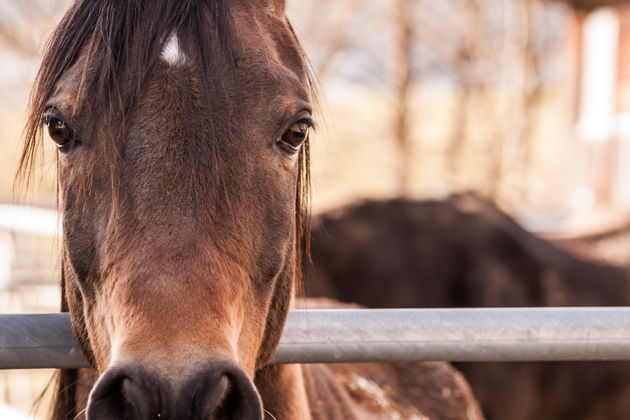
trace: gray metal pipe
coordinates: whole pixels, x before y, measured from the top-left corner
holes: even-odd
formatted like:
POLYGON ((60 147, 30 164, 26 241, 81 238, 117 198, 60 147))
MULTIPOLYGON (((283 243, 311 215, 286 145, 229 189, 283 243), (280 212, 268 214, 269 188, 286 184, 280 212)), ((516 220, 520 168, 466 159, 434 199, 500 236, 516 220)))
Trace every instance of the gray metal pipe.
POLYGON ((0 369, 49 368, 66 368, 89 367, 83 356, 71 329, 68 313, 54 313, 52 314, 12 314, 0 315, 0 369))
POLYGON ((434 309, 308 311, 296 311, 290 315, 276 359, 279 363, 358 362, 383 361, 495 361, 630 360, 630 307, 614 308, 552 308, 434 309))
MULTIPOLYGON (((298 310, 290 312, 275 361, 279 363, 316 363, 402 361, 493 361, 630 360, 630 307, 610 308, 415 309, 387 310, 298 310)), ((0 369, 19 368, 67 368, 87 366, 72 334, 67 314, 31 314, 27 315, 0 315, 0 369)))

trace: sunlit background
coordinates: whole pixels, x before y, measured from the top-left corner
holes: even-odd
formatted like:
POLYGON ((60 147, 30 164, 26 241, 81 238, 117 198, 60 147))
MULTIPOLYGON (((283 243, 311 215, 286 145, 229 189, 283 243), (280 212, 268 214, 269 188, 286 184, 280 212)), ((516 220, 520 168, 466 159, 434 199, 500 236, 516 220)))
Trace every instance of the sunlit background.
MULTIPOLYGON (((598 232, 616 232, 613 239, 592 245, 598 257, 626 265, 630 259, 630 240, 626 238, 630 213, 630 5, 595 7, 606 1, 481 0, 293 0, 288 10, 319 80, 322 107, 313 144, 313 212, 318 213, 366 198, 410 197, 415 198, 441 198, 458 191, 473 191, 492 199, 531 230, 553 238, 571 238, 598 232)), ((21 134, 29 93, 44 44, 67 5, 67 0, 3 0, 0 4, 0 274, 0 311, 5 312, 48 312, 58 310, 54 152, 49 150, 41 157, 28 192, 12 183, 21 148, 21 134)), ((46 371, 5 371, 0 376, 0 419, 19 419, 31 415, 45 416, 46 396, 40 409, 33 405, 51 375, 46 371)))

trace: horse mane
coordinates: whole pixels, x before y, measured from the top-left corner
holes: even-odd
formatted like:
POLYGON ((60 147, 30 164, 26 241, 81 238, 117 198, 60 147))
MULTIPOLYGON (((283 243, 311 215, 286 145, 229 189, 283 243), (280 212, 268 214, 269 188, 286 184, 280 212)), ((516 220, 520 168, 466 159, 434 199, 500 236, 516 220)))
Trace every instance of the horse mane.
MULTIPOLYGON (((235 68, 236 60, 234 49, 236 35, 226 0, 185 0, 169 1, 129 0, 122 2, 114 0, 77 0, 69 8, 46 45, 45 53, 32 90, 24 133, 24 143, 16 178, 28 187, 33 166, 41 153, 43 141, 43 116, 48 107, 47 103, 63 75, 85 55, 79 88, 73 101, 72 113, 87 112, 86 121, 95 121, 92 127, 81 127, 84 138, 96 140, 106 152, 99 154, 110 173, 113 194, 112 213, 116 208, 118 179, 117 170, 130 115, 169 37, 175 33, 182 39, 186 39, 191 50, 185 52, 193 58, 202 83, 207 109, 217 108, 228 113, 227 118, 236 118, 236 112, 229 99, 232 92, 223 82, 226 73, 235 68)), ((300 152, 298 182, 295 204, 296 284, 301 284, 300 260, 308 253, 310 228, 309 207, 310 188, 309 147, 308 140, 300 152)), ((79 376, 78 370, 63 369, 58 372, 53 418, 59 420, 76 417, 75 389, 79 376)), ((309 63, 292 29, 289 25, 307 69, 309 90, 312 100, 317 102, 316 84, 309 63)), ((206 172, 220 165, 220 145, 214 145, 203 167, 206 172)), ((224 138, 232 134, 213 124, 207 136, 215 138, 224 138)), ((89 190, 89 175, 83 178, 85 192, 89 190)), ((67 303, 62 293, 62 311, 68 311, 67 303)), ((221 177, 211 176, 214 182, 222 183, 221 177)), ((249 2, 241 2, 247 7, 255 7, 249 2)), ((218 185, 221 191, 226 191, 225 185, 218 185)), ((63 291, 65 281, 62 274, 61 285, 63 291)))

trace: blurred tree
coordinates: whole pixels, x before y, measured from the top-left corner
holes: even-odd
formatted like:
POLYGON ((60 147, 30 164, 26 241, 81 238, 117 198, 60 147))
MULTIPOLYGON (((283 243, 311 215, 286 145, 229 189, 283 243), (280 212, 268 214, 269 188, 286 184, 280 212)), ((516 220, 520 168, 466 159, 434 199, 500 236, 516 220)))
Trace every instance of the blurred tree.
POLYGON ((3 0, 0 4, 0 43, 11 49, 29 57, 37 57, 40 52, 43 31, 50 30, 55 25, 68 3, 68 0, 3 0))
POLYGON ((418 138, 432 123, 417 110, 420 87, 429 85, 438 79, 452 85, 453 106, 450 111, 450 133, 442 145, 445 178, 452 189, 471 188, 493 197, 517 194, 527 199, 528 173, 532 163, 532 138, 538 122, 538 115, 558 54, 560 34, 554 20, 550 18, 550 4, 544 0, 453 0, 445 1, 396 0, 388 2, 345 0, 329 1, 322 8, 322 1, 304 0, 297 9, 297 20, 316 68, 325 85, 331 81, 357 85, 384 93, 383 100, 388 101, 392 114, 390 133, 398 151, 398 192, 406 196, 426 183, 417 157, 428 153, 429 144, 418 138), (470 178, 471 167, 481 175, 470 178), (326 30, 320 29, 327 21, 326 30))
POLYGON ((307 49, 312 52, 309 56, 317 76, 322 79, 328 77, 328 72, 335 59, 345 51, 356 48, 356 37, 348 30, 359 11, 361 4, 358 0, 339 0, 322 7, 321 3, 309 1, 288 3, 289 12, 298 22, 298 30, 300 34, 305 34, 307 49), (324 24, 326 29, 322 30, 324 24))
POLYGON ((443 66, 451 71, 456 88, 451 133, 445 147, 447 170, 456 187, 465 176, 467 151, 470 142, 484 143, 486 152, 486 183, 475 187, 486 194, 495 197, 500 196, 508 169, 512 178, 517 171, 522 195, 526 195, 528 182, 527 171, 531 164, 531 140, 546 86, 545 71, 558 47, 548 36, 547 5, 541 0, 465 0, 451 2, 457 22, 457 26, 432 24, 435 20, 428 12, 423 15, 422 25, 437 34, 427 36, 428 30, 422 31, 423 37, 417 41, 426 44, 432 51, 441 50, 436 56, 443 66), (484 139, 471 139, 470 124, 479 125, 479 117, 485 117, 484 139), (447 31, 456 39, 453 43, 438 42, 448 36, 447 31), (504 100, 500 95, 503 90, 512 91, 509 101, 504 100))
MULTIPOLYGON (((467 142, 470 111, 475 96, 483 96, 486 85, 477 74, 480 60, 484 58, 487 47, 486 43, 489 38, 484 20, 484 14, 485 0, 469 0, 464 2, 463 6, 458 13, 461 13, 458 28, 461 32, 459 42, 445 47, 451 50, 438 54, 444 65, 453 70, 458 88, 455 92, 456 97, 452 121, 452 129, 447 143, 445 147, 447 164, 447 172, 455 184, 462 173, 462 151, 467 142)), ((445 48, 434 42, 431 48, 445 48)), ((428 40, 419 39, 420 43, 428 40)))
POLYGON ((521 0, 520 4, 522 12, 518 13, 523 17, 519 48, 522 60, 521 98, 521 111, 520 126, 515 138, 517 143, 515 160, 522 171, 520 175, 524 187, 520 192, 523 200, 527 200, 528 196, 529 174, 532 156, 532 137, 539 119, 539 113, 542 103, 544 91, 546 85, 543 72, 545 63, 549 60, 548 54, 550 49, 541 42, 541 32, 545 19, 545 5, 542 0, 521 0))
POLYGON ((394 131, 400 156, 399 183, 399 192, 401 196, 406 196, 411 192, 410 180, 412 161, 412 141, 410 127, 414 122, 410 103, 414 81, 414 64, 413 57, 415 40, 413 14, 414 0, 396 0, 395 22, 397 35, 396 43, 395 90, 394 131))

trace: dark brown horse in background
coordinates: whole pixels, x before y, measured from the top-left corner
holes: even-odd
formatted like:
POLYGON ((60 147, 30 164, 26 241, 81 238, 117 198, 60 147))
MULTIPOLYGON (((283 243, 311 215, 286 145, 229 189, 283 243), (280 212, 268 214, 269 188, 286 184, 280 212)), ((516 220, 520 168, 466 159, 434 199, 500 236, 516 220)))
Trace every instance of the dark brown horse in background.
POLYGON ((325 367, 271 364, 289 308, 294 304, 294 279, 306 230, 306 203, 308 180, 308 134, 312 126, 312 90, 304 55, 284 12, 284 0, 79 0, 72 5, 51 39, 33 93, 22 169, 28 171, 45 127, 58 150, 59 200, 63 218, 62 309, 70 312, 73 329, 94 371, 65 370, 60 373, 53 419, 261 419, 265 414, 274 419, 480 419, 480 414, 463 378, 446 363, 325 367))
MULTIPOLYGON (((627 270, 576 256, 553 244, 529 233, 491 203, 473 195, 454 195, 445 201, 422 201, 400 200, 367 202, 322 215, 314 224, 312 246, 313 266, 307 265, 306 288, 311 296, 326 296, 371 307, 512 307, 551 306, 617 306, 630 304, 630 280, 627 270)), ((487 417, 494 420, 606 420, 630 418, 630 362, 572 362, 542 363, 471 363, 458 365, 470 383, 487 417)))

